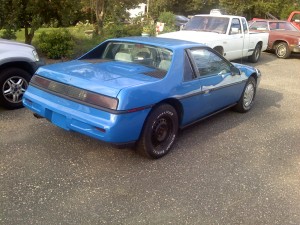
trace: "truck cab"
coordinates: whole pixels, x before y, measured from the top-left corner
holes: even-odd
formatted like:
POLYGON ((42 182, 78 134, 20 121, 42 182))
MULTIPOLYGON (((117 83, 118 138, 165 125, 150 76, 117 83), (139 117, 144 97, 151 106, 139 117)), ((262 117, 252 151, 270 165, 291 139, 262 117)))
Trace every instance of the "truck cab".
POLYGON ((295 27, 300 30, 300 11, 293 11, 289 16, 287 21, 292 22, 295 27))
POLYGON ((266 50, 268 41, 268 34, 250 33, 246 19, 243 17, 228 15, 223 15, 216 13, 212 13, 210 14, 204 14, 196 15, 192 18, 190 20, 181 31, 162 34, 157 36, 169 38, 179 39, 191 41, 205 44, 217 51, 228 60, 232 60, 242 58, 247 56, 250 62, 258 62, 262 50, 266 50))

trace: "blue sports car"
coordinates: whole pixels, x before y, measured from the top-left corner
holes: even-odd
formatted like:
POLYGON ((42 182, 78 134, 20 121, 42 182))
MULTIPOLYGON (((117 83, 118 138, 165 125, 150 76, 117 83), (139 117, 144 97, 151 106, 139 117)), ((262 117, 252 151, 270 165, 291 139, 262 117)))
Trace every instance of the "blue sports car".
POLYGON ((38 117, 44 117, 56 125, 66 130, 71 130, 111 143, 119 145, 134 143, 139 152, 150 158, 159 158, 168 153, 177 137, 178 130, 223 110, 232 107, 240 112, 247 112, 252 107, 257 87, 261 77, 259 70, 249 66, 231 63, 207 46, 187 41, 154 37, 127 37, 107 40, 76 60, 40 67, 32 78, 29 86, 23 97, 23 104, 38 117))

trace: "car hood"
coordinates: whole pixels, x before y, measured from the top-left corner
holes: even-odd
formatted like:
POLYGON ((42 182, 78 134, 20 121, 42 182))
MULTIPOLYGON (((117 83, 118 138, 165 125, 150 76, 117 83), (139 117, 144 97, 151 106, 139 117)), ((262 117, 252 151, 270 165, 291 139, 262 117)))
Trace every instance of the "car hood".
POLYGON ((208 43, 214 40, 222 38, 226 34, 220 34, 212 32, 194 31, 183 30, 181 31, 166 33, 158 35, 158 37, 170 38, 175 39, 186 40, 195 42, 199 43, 199 36, 201 41, 200 43, 208 43))
POLYGON ((300 31, 289 31, 281 30, 283 31, 277 30, 275 31, 270 31, 270 34, 284 36, 289 36, 300 37, 300 31))
POLYGON ((7 48, 9 45, 10 50, 13 46, 20 47, 29 48, 34 49, 34 47, 30 45, 14 41, 7 40, 5 39, 1 39, 0 37, 0 44, 2 44, 6 45, 7 48))
POLYGON ((96 61, 86 60, 75 60, 69 62, 59 63, 46 66, 39 68, 36 74, 53 80, 97 93, 113 97, 117 96, 121 89, 145 84, 157 81, 160 79, 149 76, 149 74, 158 70, 141 65, 130 63, 114 61, 106 61, 100 60, 96 61))

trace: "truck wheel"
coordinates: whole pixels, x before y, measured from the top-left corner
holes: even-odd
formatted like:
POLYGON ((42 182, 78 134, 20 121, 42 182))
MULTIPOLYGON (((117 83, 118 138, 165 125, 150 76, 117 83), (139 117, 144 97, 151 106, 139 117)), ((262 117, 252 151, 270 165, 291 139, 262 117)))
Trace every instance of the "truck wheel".
POLYGON ((9 109, 15 109, 23 107, 22 100, 23 95, 28 86, 31 77, 29 73, 27 71, 17 68, 9 68, 0 72, 0 104, 9 109))
POLYGON ((147 157, 156 159, 161 157, 167 154, 170 150, 177 136, 178 130, 178 116, 176 110, 170 105, 166 104, 162 104, 155 108, 153 110, 150 114, 146 120, 141 136, 137 144, 137 150, 143 155, 147 157))
POLYGON ((259 62, 257 61, 259 60, 261 53, 261 45, 259 44, 257 44, 251 56, 248 57, 248 60, 253 63, 259 62))
POLYGON ((287 43, 285 42, 280 42, 280 43, 276 45, 275 49, 275 53, 279 59, 280 58, 281 58, 285 59, 290 57, 291 53, 290 49, 289 48, 287 43))

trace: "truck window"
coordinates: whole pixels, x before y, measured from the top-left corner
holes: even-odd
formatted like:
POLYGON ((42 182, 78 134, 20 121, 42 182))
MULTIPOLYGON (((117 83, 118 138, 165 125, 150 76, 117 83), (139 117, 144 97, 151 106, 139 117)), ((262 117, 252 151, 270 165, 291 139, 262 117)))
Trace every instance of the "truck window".
POLYGON ((243 30, 245 34, 248 33, 248 29, 247 22, 243 17, 242 22, 243 30))
POLYGON ((230 29, 230 33, 231 35, 236 34, 242 33, 241 32, 241 27, 240 20, 237 18, 233 18, 231 24, 230 29))
POLYGON ((222 17, 204 16, 194 16, 185 26, 183 29, 184 30, 192 30, 201 31, 214 32, 224 34, 226 33, 229 21, 229 18, 222 17))
POLYGON ((300 22, 300 14, 295 13, 292 18, 291 21, 294 22, 300 22))

